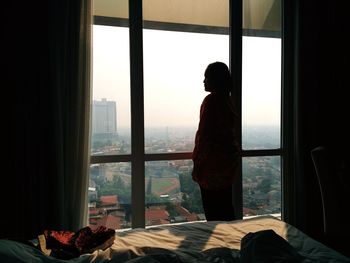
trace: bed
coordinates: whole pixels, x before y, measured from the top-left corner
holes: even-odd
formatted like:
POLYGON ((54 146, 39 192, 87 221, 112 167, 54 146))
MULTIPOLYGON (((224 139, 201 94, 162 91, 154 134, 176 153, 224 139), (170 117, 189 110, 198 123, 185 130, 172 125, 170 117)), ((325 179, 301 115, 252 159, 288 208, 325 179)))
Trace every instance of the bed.
MULTIPOLYGON (((271 231, 284 240, 300 257, 295 262, 350 262, 350 259, 313 239, 294 227, 272 216, 260 216, 248 219, 225 222, 206 222, 202 221, 182 224, 155 226, 144 229, 117 230, 113 244, 105 250, 96 250, 92 253, 81 255, 80 257, 64 261, 46 255, 36 248, 18 242, 7 240, 0 240, 0 262, 80 262, 84 263, 117 262, 135 263, 142 262, 148 262, 152 263, 163 262, 171 263, 176 262, 218 262, 222 263, 233 262, 253 262, 252 258, 243 260, 242 253, 242 241, 251 234, 271 231)), ((262 243, 255 242, 246 253, 262 253, 269 257, 271 247, 278 252, 278 246, 263 239, 262 243)), ((256 257, 254 262, 277 262, 276 260, 266 259, 256 257)), ((276 257, 280 258, 279 262, 283 262, 283 252, 276 257)))

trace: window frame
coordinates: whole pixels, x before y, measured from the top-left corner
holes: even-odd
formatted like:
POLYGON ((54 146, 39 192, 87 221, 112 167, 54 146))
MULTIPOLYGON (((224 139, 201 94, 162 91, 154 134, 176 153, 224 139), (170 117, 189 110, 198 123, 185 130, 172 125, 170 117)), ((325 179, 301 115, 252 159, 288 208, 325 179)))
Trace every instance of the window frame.
MULTIPOLYGON (((143 29, 164 29, 176 31, 222 34, 228 31, 218 27, 199 26, 191 27, 180 24, 174 24, 158 22, 143 21, 142 14, 142 1, 129 1, 129 19, 94 16, 94 25, 101 25, 129 27, 130 49, 130 94, 131 98, 130 102, 131 112, 131 154, 119 155, 90 155, 90 164, 106 163, 129 162, 131 163, 132 174, 131 178, 132 188, 131 204, 132 210, 131 218, 132 228, 145 228, 145 162, 150 161, 158 161, 191 159, 192 152, 184 152, 153 154, 145 153, 144 114, 143 65, 143 29)), ((229 25, 229 57, 231 73, 236 90, 235 98, 240 117, 241 116, 242 74, 242 36, 247 35, 281 38, 281 34, 274 32, 260 32, 249 30, 242 30, 242 0, 229 0, 229 16, 230 20, 229 25)), ((284 190, 287 186, 284 179, 284 174, 288 174, 285 169, 289 169, 286 161, 283 162, 283 157, 285 153, 282 149, 285 144, 284 139, 287 136, 281 136, 281 147, 277 149, 251 150, 243 150, 240 165, 239 174, 236 182, 233 186, 233 200, 238 218, 243 218, 242 160, 246 157, 280 156, 281 160, 282 201, 281 214, 282 220, 285 211, 284 198, 284 190)), ((281 82, 281 105, 282 109, 281 114, 281 131, 282 135, 286 133, 283 120, 289 117, 283 110, 285 104, 283 99, 285 92, 281 82)), ((241 122, 239 124, 239 138, 240 144, 242 143, 241 122)), ((284 42, 282 40, 282 56, 281 61, 283 61, 283 46, 284 42)), ((282 67, 282 77, 284 72, 282 67)))

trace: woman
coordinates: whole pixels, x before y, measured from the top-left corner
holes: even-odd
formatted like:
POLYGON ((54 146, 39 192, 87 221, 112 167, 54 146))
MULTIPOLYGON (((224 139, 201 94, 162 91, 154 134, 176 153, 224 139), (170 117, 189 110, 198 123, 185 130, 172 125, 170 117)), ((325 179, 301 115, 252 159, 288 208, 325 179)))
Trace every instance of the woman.
POLYGON ((238 123, 238 115, 236 114, 230 92, 232 85, 231 76, 227 65, 221 62, 215 62, 208 65, 205 71, 204 78, 204 83, 205 91, 210 92, 203 100, 200 110, 200 119, 197 132, 196 131, 195 145, 192 156, 193 164, 192 179, 197 182, 201 190, 202 200, 203 206, 207 221, 212 221, 216 220, 227 221, 236 219, 234 209, 232 202, 232 184, 236 174, 240 157, 240 149, 237 137, 236 127, 238 123))

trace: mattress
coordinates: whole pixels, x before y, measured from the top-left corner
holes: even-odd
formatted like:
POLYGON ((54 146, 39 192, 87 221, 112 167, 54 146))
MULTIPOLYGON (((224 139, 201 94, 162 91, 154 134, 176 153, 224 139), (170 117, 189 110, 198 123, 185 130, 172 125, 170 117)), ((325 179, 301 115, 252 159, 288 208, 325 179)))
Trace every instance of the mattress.
MULTIPOLYGON (((242 262, 241 251, 242 239, 250 233, 255 233, 266 230, 271 230, 289 244, 302 258, 301 262, 350 262, 350 259, 310 237, 291 225, 273 216, 259 216, 254 218, 224 222, 220 221, 202 222, 196 222, 168 225, 154 226, 142 229, 117 230, 114 242, 110 247, 104 250, 98 250, 67 261, 62 261, 43 254, 39 250, 18 242, 7 240, 0 240, 0 262, 91 262, 95 263, 106 262, 189 262, 242 262)), ((259 250, 264 252, 269 257, 269 250, 264 247, 259 250)), ((258 251, 259 247, 255 246, 253 251, 258 251)), ((270 244, 265 242, 266 246, 270 244)))

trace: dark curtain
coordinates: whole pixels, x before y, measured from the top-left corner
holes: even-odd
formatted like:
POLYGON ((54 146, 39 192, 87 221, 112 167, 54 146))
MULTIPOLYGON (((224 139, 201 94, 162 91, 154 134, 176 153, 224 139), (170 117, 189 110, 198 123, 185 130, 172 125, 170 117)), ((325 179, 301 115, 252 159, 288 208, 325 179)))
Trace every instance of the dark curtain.
POLYGON ((89 0, 74 1, 64 0, 43 1, 14 3, 10 1, 4 4, 4 23, 2 24, 4 40, 4 55, 2 61, 4 68, 4 77, 1 83, 7 92, 3 99, 5 103, 2 121, 7 124, 4 137, 6 156, 2 178, 0 196, 2 203, 0 221, 0 238, 34 238, 45 229, 70 230, 74 231, 87 224, 87 202, 89 150, 90 86, 91 5, 89 0))
MULTIPOLYGON (((292 9, 293 20, 288 18, 290 24, 286 24, 292 31, 292 37, 288 40, 293 43, 293 48, 287 50, 291 65, 288 72, 292 76, 288 81, 293 81, 293 91, 288 95, 292 97, 291 102, 294 134, 290 148, 292 155, 293 169, 291 189, 292 203, 290 208, 293 213, 291 223, 308 234, 318 239, 322 231, 322 215, 321 198, 317 179, 311 156, 311 150, 320 145, 328 146, 340 155, 349 153, 349 137, 350 131, 347 122, 349 115, 347 89, 349 81, 348 65, 349 61, 349 40, 345 37, 349 31, 348 24, 348 18, 344 4, 340 1, 329 2, 321 1, 286 1, 292 9)), ((341 215, 347 208, 343 211, 332 211, 341 215)))

